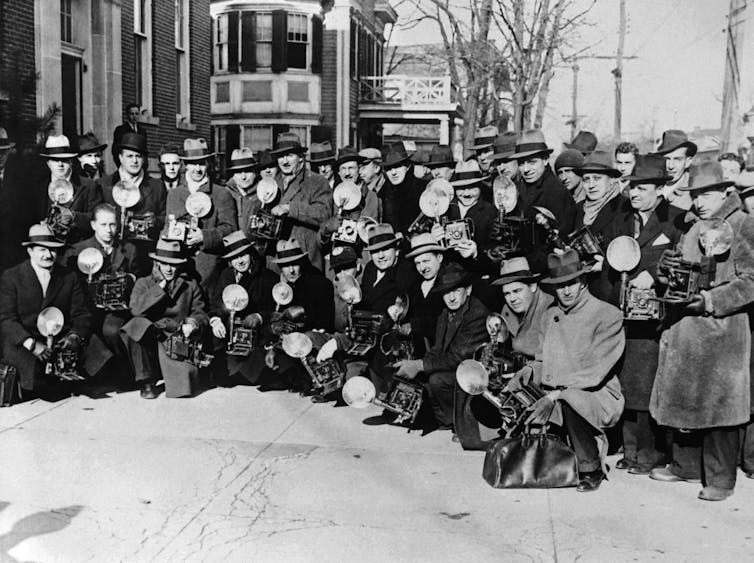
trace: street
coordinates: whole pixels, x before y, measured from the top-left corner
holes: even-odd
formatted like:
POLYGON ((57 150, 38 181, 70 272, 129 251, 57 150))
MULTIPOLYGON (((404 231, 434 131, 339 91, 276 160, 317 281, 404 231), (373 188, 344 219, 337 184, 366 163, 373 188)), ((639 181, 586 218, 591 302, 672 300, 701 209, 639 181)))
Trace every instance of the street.
POLYGON ((316 561, 738 561, 750 559, 754 548, 754 482, 740 474, 735 496, 723 503, 697 501, 700 485, 663 483, 613 470, 598 492, 587 494, 566 490, 493 490, 481 478, 483 452, 463 452, 446 431, 423 436, 396 426, 368 426, 361 421, 380 412, 376 407, 361 410, 316 403, 287 392, 262 393, 251 387, 210 389, 191 399, 141 400, 137 391, 95 399, 78 395, 53 404, 37 400, 0 410, 0 560, 45 562, 316 561))

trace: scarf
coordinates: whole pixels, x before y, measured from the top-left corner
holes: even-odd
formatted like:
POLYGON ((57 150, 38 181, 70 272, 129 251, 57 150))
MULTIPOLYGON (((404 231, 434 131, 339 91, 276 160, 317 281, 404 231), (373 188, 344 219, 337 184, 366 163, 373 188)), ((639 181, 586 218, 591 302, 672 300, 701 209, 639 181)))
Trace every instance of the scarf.
POLYGON ((186 184, 188 188, 190 193, 194 193, 200 190, 201 187, 209 182, 209 179, 206 175, 200 182, 194 182, 190 177, 188 172, 186 172, 185 175, 186 184))
POLYGON ((583 203, 584 215, 583 224, 588 226, 592 224, 598 214, 606 204, 620 193, 620 189, 618 184, 611 181, 610 186, 603 196, 594 201, 587 199, 583 203))

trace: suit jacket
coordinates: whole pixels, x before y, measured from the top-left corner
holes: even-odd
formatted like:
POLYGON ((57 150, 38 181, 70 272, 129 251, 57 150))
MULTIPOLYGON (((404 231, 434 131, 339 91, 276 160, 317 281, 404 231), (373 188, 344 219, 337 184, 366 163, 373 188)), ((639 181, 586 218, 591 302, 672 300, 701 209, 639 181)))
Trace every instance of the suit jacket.
POLYGON ((472 356, 474 350, 489 339, 486 327, 486 319, 489 312, 485 306, 472 295, 467 300, 453 315, 451 320, 449 309, 445 308, 438 318, 434 344, 423 358, 424 372, 429 374, 441 371, 455 371, 460 362, 472 356))
POLYGON ((109 256, 104 253, 104 247, 92 236, 75 244, 67 250, 63 259, 63 263, 72 270, 77 270, 77 260, 80 253, 87 248, 95 248, 103 253, 104 259, 103 266, 99 273, 115 274, 121 272, 134 274, 137 278, 142 277, 150 273, 152 265, 150 260, 132 242, 116 240, 113 246, 113 250, 109 256))
MULTIPOLYGON (((419 276, 414 266, 407 261, 399 259, 398 263, 387 270, 385 274, 376 285, 377 269, 373 262, 369 262, 365 267, 361 282, 362 300, 355 308, 362 310, 385 314, 389 306, 394 304, 396 297, 401 293, 410 294, 412 289, 419 281, 419 276)), ((409 316, 411 312, 409 303, 409 316)))
MULTIPOLYGON (((83 178, 74 173, 70 179, 74 189, 74 195, 72 200, 69 204, 65 204, 74 214, 73 228, 67 239, 70 242, 75 242, 87 237, 92 233, 91 224, 91 213, 96 206, 104 201, 100 186, 94 181, 88 178, 83 178)), ((38 189, 39 193, 37 199, 44 202, 44 206, 37 211, 37 221, 46 218, 53 203, 47 194, 50 178, 49 173, 46 180, 38 189)))
POLYGON ((415 348, 418 344, 424 345, 422 341, 426 339, 430 346, 434 343, 437 320, 441 314, 445 307, 442 297, 439 293, 431 292, 425 297, 421 289, 421 283, 423 279, 411 288, 409 294, 410 314, 408 318, 411 325, 415 348))
POLYGON ((318 237, 319 226, 330 218, 332 213, 332 192, 325 177, 312 172, 303 166, 285 189, 282 176, 277 177, 278 186, 281 192, 279 204, 289 204, 290 209, 285 219, 282 232, 283 238, 295 238, 307 253, 311 264, 319 270, 323 270, 323 258, 318 237))
MULTIPOLYGON (((118 157, 119 150, 118 146, 124 134, 134 131, 130 123, 124 123, 116 127, 113 133, 113 141, 111 147, 111 152, 116 166, 120 165, 118 157)), ((136 132, 141 135, 147 140, 147 130, 145 126, 140 123, 136 123, 136 132)))
POLYGON ((3 343, 3 358, 18 369, 22 387, 31 390, 39 383, 37 379, 41 374, 41 365, 32 354, 23 347, 23 342, 30 337, 40 341, 44 341, 37 328, 37 316, 44 308, 54 306, 63 311, 65 323, 60 335, 64 336, 69 332, 74 332, 87 341, 91 332, 91 316, 86 306, 86 293, 76 273, 66 268, 54 266, 46 294, 42 296, 42 288, 29 260, 5 271, 0 278, 0 331, 3 343))
POLYGON ((519 185, 518 183, 520 201, 525 215, 532 217, 536 210, 532 209, 536 206, 544 207, 553 213, 557 221, 557 226, 561 233, 569 233, 573 231, 575 226, 576 205, 571 195, 555 175, 548 164, 542 177, 534 183, 529 184, 524 182, 522 177, 519 185))
MULTIPOLYGON (((145 170, 145 175, 139 187, 141 195, 139 202, 128 210, 136 215, 140 215, 150 212, 154 213, 157 220, 158 229, 162 228, 165 219, 166 191, 163 183, 161 179, 149 177, 145 170)), ((116 170, 113 174, 103 177, 100 183, 103 200, 119 209, 112 196, 112 187, 120 181, 120 173, 116 170)))
POLYGON ((293 299, 290 306, 302 306, 305 311, 307 320, 306 325, 307 330, 312 329, 322 329, 331 333, 334 329, 334 289, 332 284, 318 269, 306 264, 300 278, 292 285, 293 291, 293 299))
POLYGON ((238 283, 249 293, 249 303, 245 309, 236 313, 242 318, 252 313, 260 313, 265 322, 269 320, 271 312, 275 309, 276 305, 272 297, 272 288, 279 281, 279 277, 265 267, 262 259, 255 255, 252 268, 241 276, 240 281, 236 282, 235 269, 229 264, 220 274, 217 283, 210 297, 210 303, 209 312, 210 316, 218 316, 224 321, 229 318, 229 313, 222 300, 222 292, 227 286, 238 283))

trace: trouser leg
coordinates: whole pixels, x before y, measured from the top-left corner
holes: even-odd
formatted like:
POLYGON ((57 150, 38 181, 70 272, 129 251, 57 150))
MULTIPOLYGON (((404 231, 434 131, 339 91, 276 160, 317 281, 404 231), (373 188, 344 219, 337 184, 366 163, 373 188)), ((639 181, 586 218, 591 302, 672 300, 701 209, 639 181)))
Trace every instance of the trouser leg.
POLYGON ((651 416, 649 412, 645 411, 636 411, 636 418, 637 444, 637 459, 638 463, 650 469, 659 465, 664 465, 668 456, 667 435, 667 430, 663 427, 659 427, 651 416))
POLYGON ((728 489, 735 488, 738 455, 740 444, 740 427, 725 427, 706 430, 703 434, 703 460, 705 485, 728 489))
POLYGON ((625 410, 623 415, 622 424, 622 429, 624 453, 623 458, 632 462, 637 462, 638 442, 638 422, 637 417, 639 412, 631 410, 625 410))
POLYGON ((676 475, 686 479, 700 479, 702 471, 702 435, 698 432, 682 433, 674 429, 672 439, 672 455, 673 459, 670 465, 670 471, 676 475))
POLYGON ((157 348, 158 344, 154 331, 150 329, 144 335, 140 341, 136 341, 126 334, 121 332, 122 340, 134 373, 134 377, 137 382, 142 382, 153 381, 159 379, 160 375, 159 363, 157 355, 157 348))
POLYGON ((563 418, 563 424, 568 434, 577 457, 579 468, 579 472, 584 473, 598 470, 601 466, 599 452, 595 435, 595 431, 594 427, 576 412, 568 403, 561 401, 561 405, 563 418))
POLYGON ((748 424, 743 427, 742 431, 742 468, 746 473, 754 473, 754 420, 751 420, 748 424))
POLYGON ((431 373, 426 386, 431 406, 437 423, 442 427, 450 428, 453 423, 454 401, 454 394, 456 382, 455 373, 448 371, 431 373))

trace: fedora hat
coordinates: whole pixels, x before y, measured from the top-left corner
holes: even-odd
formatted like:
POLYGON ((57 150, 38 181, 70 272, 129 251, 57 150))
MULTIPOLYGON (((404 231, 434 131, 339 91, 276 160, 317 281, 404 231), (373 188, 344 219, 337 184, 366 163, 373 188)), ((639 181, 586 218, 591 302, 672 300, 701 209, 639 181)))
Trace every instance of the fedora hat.
POLYGON ((117 144, 117 150, 119 151, 123 149, 132 150, 146 155, 148 152, 147 145, 147 141, 145 137, 135 132, 126 132, 117 144))
POLYGON ((65 243, 55 237, 52 231, 47 224, 43 223, 33 224, 29 229, 27 241, 22 242, 22 246, 28 247, 37 246, 53 249, 65 246, 65 243))
POLYGON ((532 272, 528 260, 524 257, 514 257, 502 262, 500 272, 500 277, 493 281, 491 285, 503 285, 514 282, 533 283, 539 280, 542 275, 532 272))
POLYGON ((210 152, 206 141, 204 138, 188 138, 184 140, 184 146, 183 155, 179 157, 185 161, 200 161, 207 160, 216 154, 211 152, 210 152))
POLYGON ((10 140, 7 133, 6 129, 0 126, 0 150, 9 149, 14 147, 15 143, 10 140))
POLYGON ((402 238, 401 233, 395 233, 393 226, 386 223, 371 225, 367 230, 367 242, 366 251, 373 252, 385 248, 397 246, 402 238))
POLYGON ((505 161, 509 160, 511 155, 515 152, 515 147, 517 142, 518 136, 515 132, 510 131, 506 131, 496 137, 492 147, 494 152, 491 158, 494 161, 505 161))
POLYGON ((361 150, 358 153, 361 158, 363 163, 365 164, 369 162, 377 162, 381 164, 382 160, 382 154, 380 150, 376 148, 369 147, 361 150))
POLYGON ((494 126, 490 125, 477 130, 475 135, 473 149, 478 151, 492 147, 495 140, 499 133, 498 128, 494 126))
POLYGON ((227 235, 222 240, 224 247, 225 253, 222 258, 227 259, 231 259, 243 254, 252 247, 251 243, 242 230, 238 230, 227 235))
POLYGON ((668 130, 663 132, 661 144, 660 145, 655 152, 658 154, 663 155, 671 152, 679 148, 684 147, 688 148, 687 156, 692 157, 696 154, 698 148, 696 144, 689 140, 686 133, 681 130, 668 130))
POLYGON ((565 149, 557 157, 554 164, 554 171, 557 172, 562 169, 577 169, 582 167, 585 162, 585 157, 581 152, 575 149, 565 149))
POLYGON ((44 149, 39 154, 43 157, 51 159, 66 159, 76 157, 78 156, 78 152, 72 148, 68 137, 64 135, 51 135, 46 139, 44 149))
POLYGON ((740 175, 736 183, 736 187, 738 188, 741 198, 748 197, 754 193, 754 170, 745 169, 740 175))
POLYGON ((309 160, 312 164, 321 165, 334 161, 335 157, 334 151, 329 140, 321 143, 311 143, 309 160))
POLYGON ((339 168, 343 164, 350 161, 360 164, 362 160, 357 151, 355 147, 350 146, 346 146, 340 149, 339 149, 337 157, 334 162, 334 167, 339 168))
POLYGON ((247 147, 245 147, 238 149, 234 149, 231 154, 230 162, 226 170, 229 171, 251 169, 255 168, 257 164, 256 160, 251 149, 247 147))
POLYGON ((455 167, 455 160, 453 156, 452 149, 447 145, 434 145, 430 152, 428 161, 424 165, 428 168, 451 167, 455 167))
POLYGON ((713 161, 704 161, 695 166, 692 166, 689 172, 689 181, 687 186, 678 186, 676 189, 680 191, 691 191, 727 188, 735 185, 735 181, 727 181, 723 179, 723 172, 722 167, 719 162, 713 161))
POLYGON ((522 159, 537 155, 546 154, 548 155, 554 151, 547 146, 542 130, 536 129, 530 129, 521 133, 514 150, 514 153, 510 155, 509 160, 522 159))
POLYGON ((584 164, 580 167, 574 169, 577 174, 582 176, 587 173, 603 174, 613 178, 618 178, 621 174, 617 169, 613 167, 613 161, 611 155, 605 151, 594 151, 586 158, 584 164))
POLYGON ((419 148, 411 155, 411 161, 415 164, 419 165, 424 166, 429 162, 429 153, 423 149, 419 148))
POLYGON ((627 177, 630 184, 665 184, 669 179, 667 173, 665 159, 661 155, 655 154, 649 154, 645 155, 637 155, 634 169, 631 175, 627 177))
POLYGON ((77 140, 78 148, 78 155, 81 156, 86 154, 102 152, 108 145, 105 143, 100 143, 94 133, 90 131, 83 135, 78 136, 77 140))
POLYGON ((270 154, 275 157, 279 157, 291 153, 303 154, 307 152, 308 149, 302 145, 300 137, 297 134, 289 132, 284 132, 279 134, 276 140, 276 148, 270 151, 270 154))
POLYGON ((454 188, 471 187, 482 182, 485 178, 476 159, 473 158, 466 161, 458 162, 456 166, 452 177, 450 183, 454 188))
POLYGON ((408 164, 410 157, 407 153, 404 144, 401 142, 391 145, 383 161, 383 167, 386 171, 395 167, 408 164))
POLYGON ((359 259, 353 247, 342 245, 332 248, 330 255, 330 269, 337 272, 341 270, 355 267, 358 265, 359 259))
POLYGON ((421 233, 411 238, 410 243, 411 249, 406 255, 407 258, 412 258, 428 252, 439 253, 444 253, 446 249, 440 245, 431 233, 421 233))
POLYGON ((547 258, 548 272, 548 276, 541 280, 541 284, 558 284, 573 280, 586 273, 588 269, 583 267, 577 252, 572 249, 568 249, 562 254, 550 253, 547 258))
POLYGON ((155 251, 148 254, 150 258, 158 262, 176 265, 185 263, 187 261, 181 248, 180 242, 176 241, 168 241, 160 238, 156 244, 155 251))
POLYGON ((429 293, 435 293, 444 294, 457 288, 471 285, 472 279, 471 274, 464 269, 460 264, 453 262, 440 269, 435 283, 429 293))
POLYGON ((596 149, 598 142, 597 137, 591 131, 579 131, 570 143, 564 143, 564 146, 568 149, 573 149, 578 151, 585 156, 587 156, 596 149))
POLYGON ((259 171, 264 170, 268 168, 277 168, 277 163, 269 151, 265 150, 257 153, 257 160, 256 169, 259 171))
POLYGON ((299 243, 296 239, 291 239, 289 240, 281 240, 277 242, 276 249, 276 257, 272 259, 273 262, 280 265, 285 265, 297 263, 306 257, 307 253, 301 247, 299 243))

